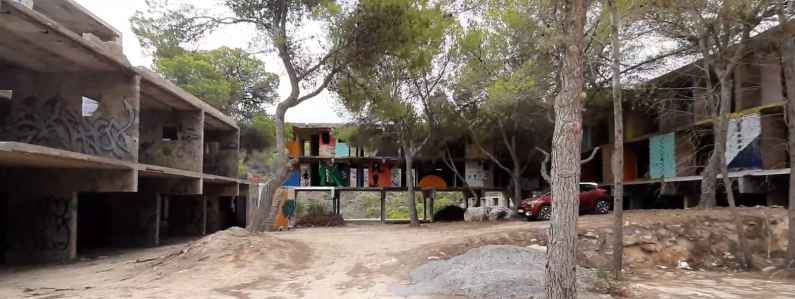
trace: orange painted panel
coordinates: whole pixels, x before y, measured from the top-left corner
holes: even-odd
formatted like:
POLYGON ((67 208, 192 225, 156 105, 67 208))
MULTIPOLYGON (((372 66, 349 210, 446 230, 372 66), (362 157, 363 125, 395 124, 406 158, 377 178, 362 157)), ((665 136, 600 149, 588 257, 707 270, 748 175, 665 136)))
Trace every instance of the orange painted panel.
POLYGON ((298 141, 293 141, 289 143, 288 144, 288 152, 291 158, 299 158, 301 154, 300 145, 298 141))
POLYGON ((369 186, 386 187, 392 187, 392 180, 391 167, 383 163, 375 162, 370 164, 369 175, 368 182, 369 180, 369 186), (376 169, 376 165, 378 165, 378 169, 376 169))
POLYGON ((447 183, 441 177, 433 175, 427 175, 420 180, 418 184, 421 189, 433 189, 442 190, 447 188, 447 183))
POLYGON ((637 170, 638 172, 637 161, 637 155, 632 151, 625 148, 624 155, 624 182, 633 181, 638 178, 637 170))

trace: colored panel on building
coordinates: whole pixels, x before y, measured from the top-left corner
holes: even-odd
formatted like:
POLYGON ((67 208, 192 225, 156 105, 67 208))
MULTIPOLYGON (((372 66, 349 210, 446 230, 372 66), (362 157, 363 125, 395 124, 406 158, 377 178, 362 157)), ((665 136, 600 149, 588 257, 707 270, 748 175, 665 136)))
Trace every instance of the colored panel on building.
POLYGON ((312 178, 311 172, 311 168, 310 164, 301 164, 299 169, 301 174, 300 181, 300 186, 311 186, 311 176, 312 178))
POLYGON ((293 158, 299 158, 301 154, 300 145, 301 144, 297 141, 293 141, 289 143, 288 144, 288 152, 290 157, 293 158))
POLYGON ((336 149, 336 140, 333 136, 332 132, 329 130, 324 131, 320 134, 319 157, 333 157, 335 153, 336 149))
POLYGON ((370 181, 369 172, 369 168, 365 168, 361 169, 361 175, 359 178, 358 185, 361 187, 370 187, 369 179, 370 181))
POLYGON ((482 161, 466 161, 465 166, 465 178, 468 186, 478 188, 489 187, 491 184, 491 174, 490 176, 491 169, 488 164, 482 161))
POLYGON ((676 177, 675 138, 674 133, 652 136, 649 141, 650 159, 650 177, 654 179, 666 177, 676 177))
POLYGON ((394 167, 391 171, 391 186, 394 187, 402 187, 402 169, 398 167, 394 167))
POLYGON ((347 143, 339 143, 339 141, 336 145, 335 152, 335 157, 342 158, 351 156, 350 155, 350 149, 347 143))
POLYGON ((349 186, 354 187, 362 187, 359 183, 359 177, 358 172, 361 170, 357 168, 350 168, 349 171, 349 186))
POLYGON ((624 154, 624 181, 628 181, 627 182, 636 180, 638 177, 637 156, 635 152, 628 150, 625 147, 624 154))
POLYGON ((760 146, 761 122, 759 114, 753 114, 744 116, 740 118, 730 120, 727 135, 727 146, 725 156, 726 162, 729 169, 737 170, 742 169, 758 169, 762 168, 762 162, 760 146))
POLYGON ((391 187, 392 183, 391 167, 381 162, 372 162, 370 167, 369 186, 372 187, 391 187))
POLYGON ((303 144, 303 155, 307 157, 311 157, 312 155, 312 144, 310 140, 305 140, 303 144))
POLYGON ((336 164, 329 165, 323 164, 318 164, 318 172, 321 186, 341 187, 347 185, 347 175, 343 175, 340 165, 336 164))
POLYGON ((284 186, 295 187, 301 186, 301 174, 300 170, 294 170, 286 181, 285 180, 284 186))

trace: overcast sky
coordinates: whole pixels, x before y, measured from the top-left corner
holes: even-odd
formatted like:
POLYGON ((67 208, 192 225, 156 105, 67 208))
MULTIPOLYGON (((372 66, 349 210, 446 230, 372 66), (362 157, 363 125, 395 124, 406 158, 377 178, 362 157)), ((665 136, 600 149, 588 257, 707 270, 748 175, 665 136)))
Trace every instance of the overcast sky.
MULTIPOLYGON (((132 64, 151 67, 151 58, 145 54, 131 29, 129 19, 136 10, 146 9, 145 0, 130 0, 120 1, 98 0, 75 0, 79 3, 121 32, 123 36, 124 52, 132 64)), ((328 92, 324 92, 318 96, 305 102, 300 105, 289 110, 286 117, 288 122, 341 122, 345 120, 336 112, 340 109, 328 92)), ((243 27, 241 28, 230 28, 216 33, 199 43, 197 47, 203 49, 211 49, 223 46, 242 48, 247 49, 250 42, 255 36, 253 29, 243 27)), ((267 69, 280 75, 281 79, 279 90, 279 95, 285 95, 289 93, 289 83, 282 65, 272 56, 263 56, 267 69)), ((198 3, 211 3, 209 0, 191 2, 195 5, 202 6, 198 3)))

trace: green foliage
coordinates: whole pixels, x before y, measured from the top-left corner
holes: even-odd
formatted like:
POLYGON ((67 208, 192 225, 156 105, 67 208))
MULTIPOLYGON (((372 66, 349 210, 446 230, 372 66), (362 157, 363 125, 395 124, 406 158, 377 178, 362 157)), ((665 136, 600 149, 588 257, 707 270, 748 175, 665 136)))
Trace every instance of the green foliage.
POLYGON ((185 51, 171 57, 160 57, 156 62, 156 70, 169 80, 224 112, 230 113, 241 119, 251 119, 255 114, 264 112, 267 105, 271 104, 278 96, 276 92, 279 82, 278 76, 265 70, 264 63, 252 55, 241 50, 222 47, 214 50, 206 51, 185 51))
POLYGON ((253 55, 242 50, 224 47, 212 50, 186 50, 185 45, 198 40, 220 24, 201 20, 208 19, 193 16, 199 11, 191 5, 184 5, 173 9, 165 1, 147 0, 149 10, 145 11, 137 11, 130 21, 135 32, 145 49, 152 52, 154 59, 154 68, 165 78, 222 111, 232 115, 241 120, 251 119, 255 114, 264 112, 267 106, 273 103, 279 96, 276 92, 279 82, 278 75, 265 71, 265 64, 253 55))
POLYGON ((365 0, 358 3, 356 15, 343 24, 338 33, 344 37, 339 39, 353 42, 341 55, 346 66, 332 88, 339 95, 340 103, 353 114, 362 132, 380 130, 381 134, 371 136, 368 144, 389 144, 407 149, 418 146, 429 135, 428 111, 432 98, 438 95, 440 86, 427 84, 444 76, 440 60, 446 52, 445 44, 449 35, 456 27, 455 20, 445 13, 440 5, 420 0, 365 0))

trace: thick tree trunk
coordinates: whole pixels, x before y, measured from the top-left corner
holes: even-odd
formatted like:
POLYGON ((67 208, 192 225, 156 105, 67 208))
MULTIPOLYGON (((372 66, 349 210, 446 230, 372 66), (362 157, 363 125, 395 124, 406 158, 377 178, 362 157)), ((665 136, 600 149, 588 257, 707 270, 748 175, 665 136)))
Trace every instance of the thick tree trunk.
POLYGON ((713 157, 718 160, 722 178, 726 193, 729 206, 737 233, 739 246, 738 250, 742 253, 743 261, 742 267, 748 269, 751 264, 751 252, 745 235, 741 217, 738 215, 731 181, 728 170, 728 162, 725 158, 725 154, 727 145, 728 127, 729 122, 730 104, 733 92, 733 82, 729 71, 725 70, 727 68, 722 68, 717 71, 720 81, 720 115, 717 121, 717 131, 715 131, 715 150, 713 153, 713 157))
POLYGON ((512 208, 515 212, 518 208, 518 207, 522 200, 521 174, 519 173, 520 169, 516 169, 516 165, 512 176, 513 184, 513 199, 512 197, 513 206, 512 208))
MULTIPOLYGON (((789 38, 782 44, 782 62, 784 71, 786 88, 788 100, 786 115, 788 130, 788 146, 790 161, 790 169, 795 171, 795 104, 792 99, 795 98, 795 39, 789 38)), ((791 173, 789 177, 788 212, 789 226, 788 239, 788 256, 790 267, 795 266, 795 174, 791 173)))
POLYGON ((565 52, 561 72, 561 90, 555 100, 555 124, 552 153, 552 212, 548 234, 548 240, 545 293, 547 298, 554 299, 564 298, 571 299, 576 298, 576 228, 579 209, 578 195, 579 191, 582 132, 582 101, 584 90, 584 74, 583 57, 584 27, 586 15, 586 0, 568 0, 564 6, 564 21, 563 28, 565 52))
POLYGON ((290 172, 294 168, 295 161, 290 160, 287 151, 286 142, 284 134, 285 122, 285 116, 287 109, 281 102, 277 107, 274 118, 275 126, 276 143, 275 147, 277 157, 275 165, 284 165, 278 169, 274 176, 268 184, 267 192, 260 206, 258 206, 254 214, 254 219, 251 223, 249 230, 259 232, 273 230, 273 224, 278 214, 279 199, 275 195, 279 188, 289 176, 290 172))
MULTIPOLYGON (((706 166, 702 172, 702 178, 700 186, 701 192, 700 198, 698 206, 702 208, 709 209, 716 206, 716 185, 717 180, 716 176, 719 169, 719 159, 717 150, 714 148, 706 166)), ((718 124, 713 124, 713 133, 718 130, 714 128, 718 124)), ((717 136, 716 139, 716 145, 717 143, 717 136)))
POLYGON ((612 89, 614 120, 614 146, 612 162, 614 209, 614 221, 613 260, 613 268, 615 279, 622 279, 623 255, 623 197, 624 189, 623 185, 624 175, 624 134, 623 113, 621 89, 621 74, 620 70, 621 54, 620 55, 621 46, 619 33, 620 19, 615 4, 615 0, 606 0, 612 20, 611 32, 612 42, 612 68, 613 76, 612 89))
POLYGON ((725 187, 728 202, 735 227, 738 237, 738 247, 739 245, 737 256, 742 256, 742 262, 741 267, 744 269, 751 269, 752 253, 746 237, 742 219, 737 210, 731 179, 728 175, 728 168, 725 163, 722 163, 721 171, 722 177, 722 181, 725 187))
POLYGON ((420 225, 417 213, 416 199, 415 186, 415 181, 413 169, 413 165, 414 153, 412 149, 406 149, 404 153, 406 168, 406 184, 408 191, 409 210, 410 222, 410 226, 415 227, 419 227, 420 225))

